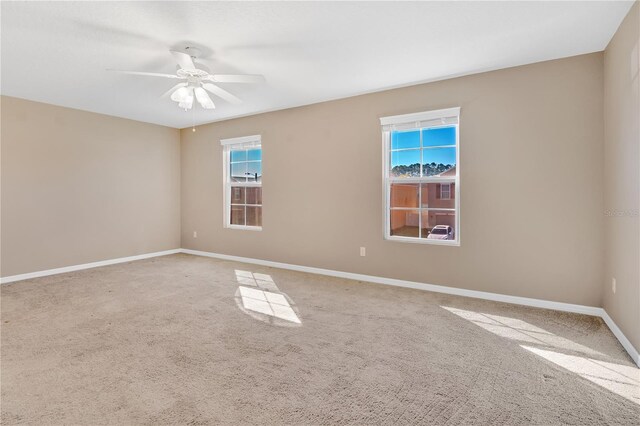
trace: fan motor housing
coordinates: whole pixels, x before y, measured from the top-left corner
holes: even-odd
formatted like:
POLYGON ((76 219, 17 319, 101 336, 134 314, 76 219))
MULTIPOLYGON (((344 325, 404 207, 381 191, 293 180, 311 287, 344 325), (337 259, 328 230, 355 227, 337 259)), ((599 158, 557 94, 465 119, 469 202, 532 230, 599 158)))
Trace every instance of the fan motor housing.
POLYGON ((195 68, 193 69, 186 69, 182 68, 182 69, 177 70, 176 74, 180 77, 183 78, 203 78, 209 75, 206 71, 195 68))

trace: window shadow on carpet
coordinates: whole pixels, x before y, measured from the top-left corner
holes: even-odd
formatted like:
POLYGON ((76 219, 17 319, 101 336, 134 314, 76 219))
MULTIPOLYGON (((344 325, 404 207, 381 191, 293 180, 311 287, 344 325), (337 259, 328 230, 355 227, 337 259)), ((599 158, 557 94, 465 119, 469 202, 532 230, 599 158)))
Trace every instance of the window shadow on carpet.
POLYGON ((301 325, 302 323, 294 303, 288 296, 279 289, 270 275, 241 270, 235 270, 236 280, 239 286, 235 296, 238 307, 244 312, 261 321, 270 323, 276 325, 301 325))
POLYGON ((560 336, 520 319, 444 306, 440 307, 500 337, 515 341, 523 349, 626 399, 640 405, 640 370, 634 366, 625 365, 613 362, 607 355, 581 344, 560 336))

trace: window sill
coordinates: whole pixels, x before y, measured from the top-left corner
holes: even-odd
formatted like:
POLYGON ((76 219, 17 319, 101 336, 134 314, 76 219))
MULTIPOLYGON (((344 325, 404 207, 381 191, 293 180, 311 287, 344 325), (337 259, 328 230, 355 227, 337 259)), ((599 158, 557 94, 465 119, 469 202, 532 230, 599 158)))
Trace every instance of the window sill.
POLYGON ((239 230, 257 231, 261 231, 263 227, 259 226, 252 226, 232 225, 226 225, 225 228, 239 230))
POLYGON ((405 237, 397 236, 390 236, 385 236, 385 240, 396 242, 399 242, 416 244, 437 245, 459 247, 460 244, 459 240, 432 240, 424 238, 405 237))

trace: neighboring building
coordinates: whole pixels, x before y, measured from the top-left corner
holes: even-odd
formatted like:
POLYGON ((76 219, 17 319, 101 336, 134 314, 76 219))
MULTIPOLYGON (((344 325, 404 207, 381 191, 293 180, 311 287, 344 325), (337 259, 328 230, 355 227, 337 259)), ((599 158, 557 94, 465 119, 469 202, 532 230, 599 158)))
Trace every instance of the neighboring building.
MULTIPOLYGON (((419 184, 406 183, 408 184, 393 184, 391 192, 391 203, 392 209, 390 217, 392 234, 396 235, 417 236, 419 223, 419 215, 422 214, 422 236, 426 237, 433 227, 437 225, 450 225, 456 231, 455 227, 456 223, 455 214, 455 192, 455 183, 432 183, 422 184, 421 189, 419 184), (403 210, 394 210, 394 208, 403 208, 403 210), (447 209, 445 210, 432 210, 434 209, 447 209)), ((457 171, 455 166, 436 176, 443 177, 454 177, 457 171)))

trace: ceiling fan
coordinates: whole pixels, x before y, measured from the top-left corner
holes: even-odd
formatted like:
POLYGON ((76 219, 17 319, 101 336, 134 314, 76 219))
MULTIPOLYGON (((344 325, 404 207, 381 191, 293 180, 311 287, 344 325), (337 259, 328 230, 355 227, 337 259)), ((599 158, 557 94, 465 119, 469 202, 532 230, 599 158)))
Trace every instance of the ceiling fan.
POLYGON ((162 95, 162 98, 170 97, 172 101, 176 102, 181 109, 188 110, 193 107, 194 99, 205 109, 214 109, 215 105, 207 91, 230 103, 237 104, 243 102, 237 97, 213 83, 259 83, 264 81, 264 77, 260 75, 234 74, 211 74, 203 69, 197 68, 194 62, 197 50, 191 47, 186 47, 187 53, 172 50, 170 52, 178 64, 176 74, 169 74, 148 72, 108 70, 126 74, 158 77, 182 80, 162 95))

